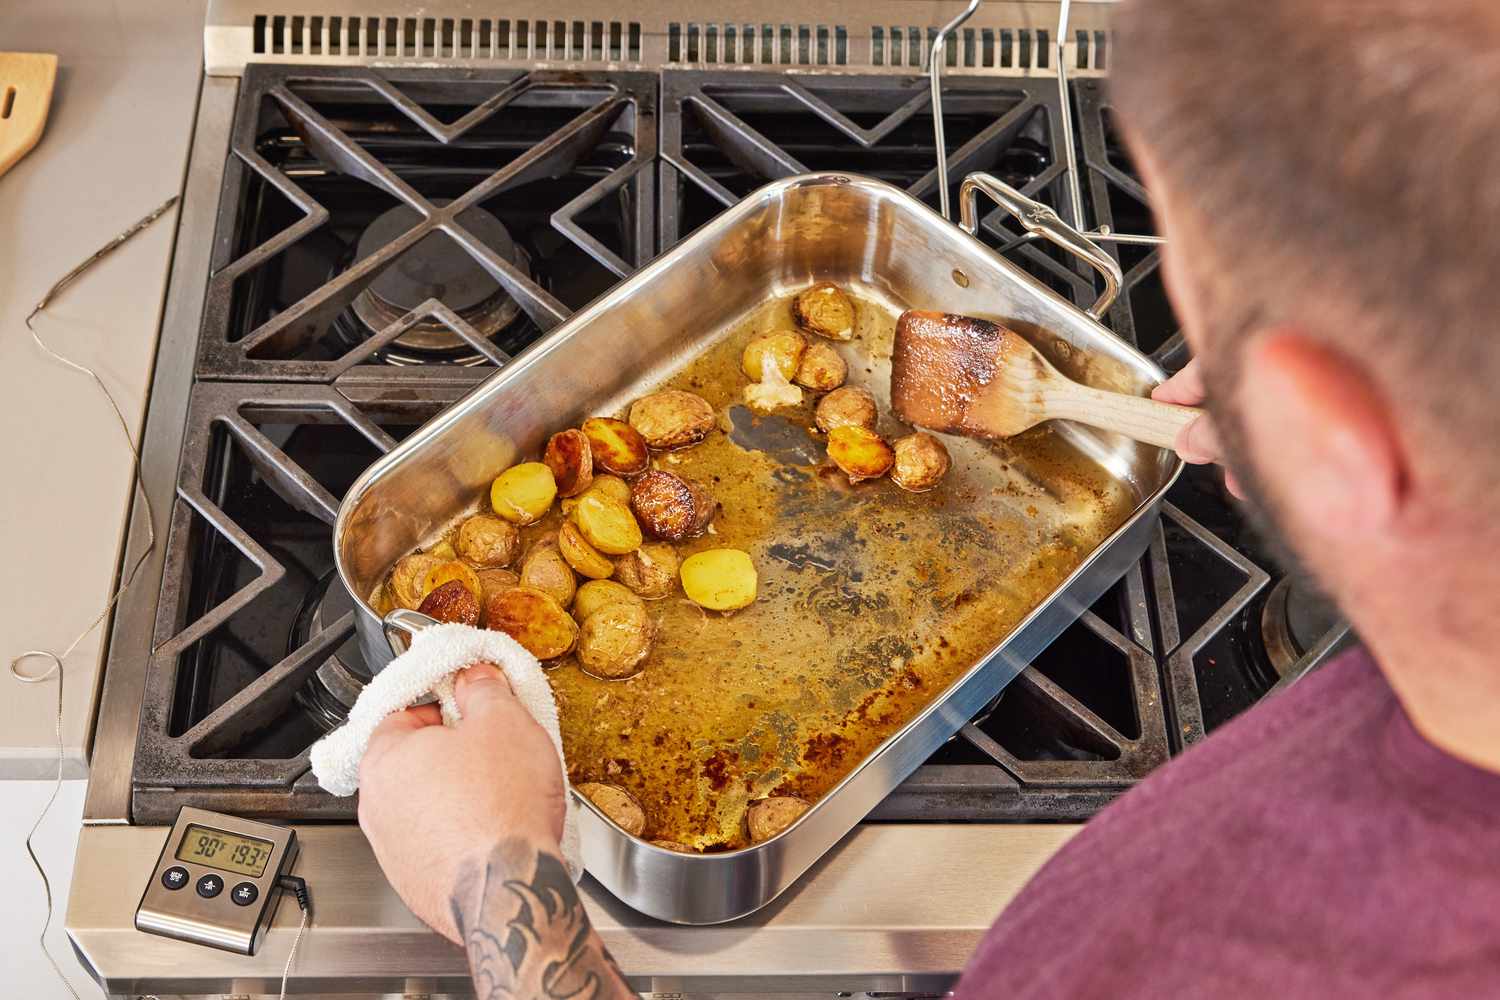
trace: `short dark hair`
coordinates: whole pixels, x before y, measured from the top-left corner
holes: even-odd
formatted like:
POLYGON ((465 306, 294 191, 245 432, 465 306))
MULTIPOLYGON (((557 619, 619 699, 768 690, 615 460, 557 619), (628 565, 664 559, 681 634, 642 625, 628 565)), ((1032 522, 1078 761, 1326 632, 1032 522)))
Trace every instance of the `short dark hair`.
POLYGON ((1268 324, 1295 322, 1364 365, 1396 406, 1399 418, 1461 483, 1466 500, 1500 483, 1500 346, 1496 306, 1500 301, 1500 4, 1417 0, 1128 0, 1115 14, 1114 97, 1133 138, 1145 146, 1174 208, 1186 206, 1215 273, 1191 276, 1219 287, 1213 298, 1268 324))

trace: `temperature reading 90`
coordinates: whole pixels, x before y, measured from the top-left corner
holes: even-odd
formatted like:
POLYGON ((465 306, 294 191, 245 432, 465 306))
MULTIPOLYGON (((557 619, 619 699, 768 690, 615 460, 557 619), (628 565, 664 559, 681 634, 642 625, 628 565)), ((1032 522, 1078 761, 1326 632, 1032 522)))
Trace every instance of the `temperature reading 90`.
POLYGON ((187 827, 176 855, 176 859, 256 877, 263 874, 273 846, 271 842, 239 835, 194 824, 187 827))

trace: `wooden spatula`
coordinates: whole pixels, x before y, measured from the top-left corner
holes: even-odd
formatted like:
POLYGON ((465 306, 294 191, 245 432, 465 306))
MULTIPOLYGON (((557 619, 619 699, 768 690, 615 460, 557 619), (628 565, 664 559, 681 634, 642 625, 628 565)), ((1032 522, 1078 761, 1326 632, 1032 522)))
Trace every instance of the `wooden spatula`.
POLYGON ((911 310, 899 317, 894 340, 890 397, 897 416, 909 423, 935 431, 993 438, 1013 436, 1051 418, 1072 420, 1163 448, 1171 448, 1179 431, 1203 413, 1200 409, 1157 402, 1148 398, 1090 388, 1065 377, 1019 334, 990 321, 951 314, 911 310))
POLYGON ((49 110, 59 57, 54 54, 0 52, 0 176, 4 174, 39 142, 49 110))

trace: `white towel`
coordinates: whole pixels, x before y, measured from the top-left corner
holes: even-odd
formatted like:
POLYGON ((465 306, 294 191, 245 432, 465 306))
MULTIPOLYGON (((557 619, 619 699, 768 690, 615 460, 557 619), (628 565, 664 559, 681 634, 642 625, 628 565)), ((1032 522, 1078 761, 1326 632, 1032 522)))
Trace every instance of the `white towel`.
MULTIPOLYGON (((311 766, 321 786, 334 795, 347 796, 358 790, 359 766, 374 730, 388 715, 416 703, 430 692, 438 697, 445 725, 453 726, 461 717, 453 695, 454 673, 481 660, 501 668, 518 700, 549 735, 561 762, 563 754, 557 709, 552 690, 536 658, 505 633, 452 624, 438 624, 415 632, 409 650, 394 659, 367 684, 351 709, 347 723, 312 745, 311 766)), ((575 804, 568 794, 561 852, 570 874, 576 883, 583 871, 575 804)), ((568 780, 565 761, 562 766, 565 788, 568 780)))

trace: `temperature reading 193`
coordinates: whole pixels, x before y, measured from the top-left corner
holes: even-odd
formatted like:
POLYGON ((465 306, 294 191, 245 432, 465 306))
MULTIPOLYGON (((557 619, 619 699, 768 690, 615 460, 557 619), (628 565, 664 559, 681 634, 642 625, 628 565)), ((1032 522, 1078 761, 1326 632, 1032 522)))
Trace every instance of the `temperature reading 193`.
POLYGON ((273 846, 271 842, 230 833, 194 824, 187 826, 176 855, 177 859, 254 877, 258 877, 263 874, 273 846))

